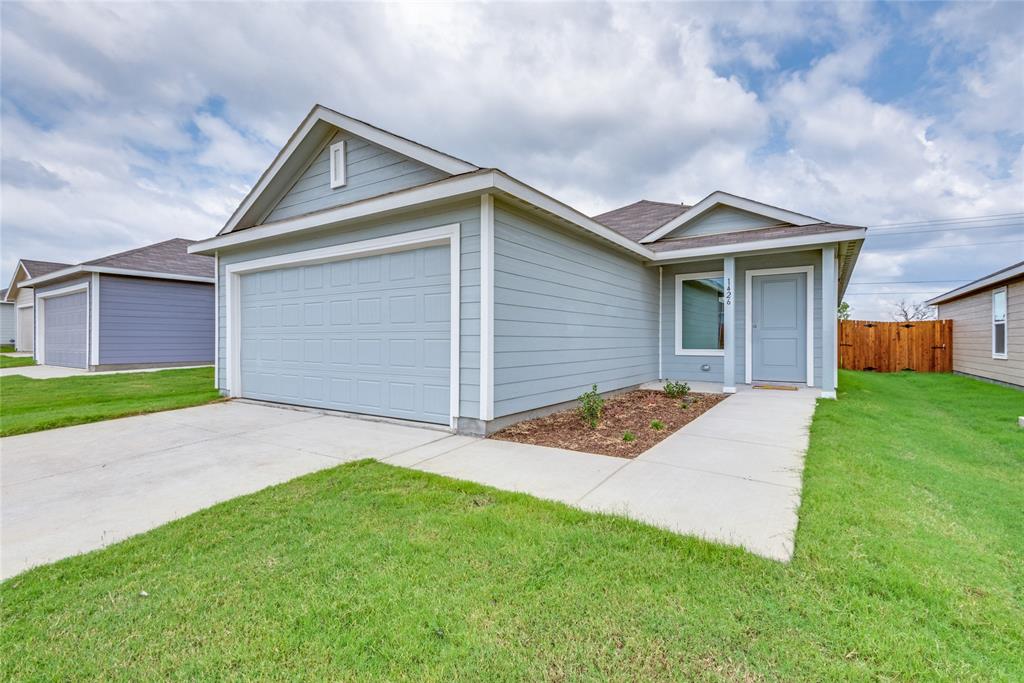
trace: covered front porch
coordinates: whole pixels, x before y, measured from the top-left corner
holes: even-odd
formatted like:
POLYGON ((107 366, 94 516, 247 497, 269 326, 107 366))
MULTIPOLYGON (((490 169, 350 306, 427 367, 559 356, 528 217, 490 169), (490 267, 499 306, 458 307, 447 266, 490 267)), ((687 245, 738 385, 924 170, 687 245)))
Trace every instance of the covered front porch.
POLYGON ((719 257, 697 258, 659 265, 659 379, 707 383, 727 393, 735 393, 740 386, 771 385, 783 387, 810 387, 819 390, 822 397, 835 399, 837 376, 837 310, 840 293, 840 257, 835 243, 815 248, 730 254, 719 257))

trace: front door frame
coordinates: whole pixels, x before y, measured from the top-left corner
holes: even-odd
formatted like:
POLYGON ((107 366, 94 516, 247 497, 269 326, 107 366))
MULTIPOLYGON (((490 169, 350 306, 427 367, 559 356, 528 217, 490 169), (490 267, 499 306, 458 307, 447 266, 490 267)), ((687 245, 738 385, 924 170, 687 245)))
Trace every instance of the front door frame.
POLYGON ((814 386, 814 311, 815 307, 814 284, 814 265, 776 268, 747 270, 745 276, 745 384, 752 384, 752 322, 753 278, 757 276, 804 273, 805 277, 806 299, 806 385, 810 387, 814 386))
POLYGON ((445 244, 449 246, 450 256, 450 427, 454 429, 457 425, 459 409, 460 369, 460 294, 461 256, 460 251, 461 227, 458 223, 384 237, 369 239, 233 263, 225 266, 224 285, 226 309, 226 385, 230 397, 241 397, 241 275, 286 267, 324 263, 416 249, 445 244))

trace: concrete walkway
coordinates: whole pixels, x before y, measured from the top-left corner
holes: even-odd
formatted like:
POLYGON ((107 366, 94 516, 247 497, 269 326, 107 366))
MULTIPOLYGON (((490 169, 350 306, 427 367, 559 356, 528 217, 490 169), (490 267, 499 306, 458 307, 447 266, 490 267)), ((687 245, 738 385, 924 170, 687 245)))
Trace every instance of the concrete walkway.
POLYGON ((72 368, 48 365, 36 365, 0 369, 0 377, 11 375, 19 375, 35 379, 48 379, 78 376, 95 376, 115 374, 146 372, 155 372, 164 370, 185 369, 211 366, 187 366, 120 370, 100 371, 91 372, 80 368, 72 368))
POLYGON ((559 501, 585 509, 621 514, 676 532, 738 545, 763 556, 784 561, 792 556, 807 430, 818 392, 807 390, 788 392, 747 390, 732 396, 635 460, 455 435, 437 429, 357 419, 234 401, 77 426, 0 439, 0 579, 30 567, 101 547, 215 504, 311 472, 369 456, 385 462, 559 501))

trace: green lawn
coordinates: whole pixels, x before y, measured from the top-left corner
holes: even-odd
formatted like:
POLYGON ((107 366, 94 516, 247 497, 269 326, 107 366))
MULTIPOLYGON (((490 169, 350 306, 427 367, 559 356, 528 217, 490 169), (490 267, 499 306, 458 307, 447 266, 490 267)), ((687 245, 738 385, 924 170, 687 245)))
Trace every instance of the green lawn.
POLYGON ((132 415, 197 405, 220 399, 219 393, 213 386, 213 368, 196 368, 148 372, 89 375, 42 380, 13 375, 0 377, 0 437, 132 415))
POLYGON ((787 566, 728 548, 518 495, 371 462, 348 464, 220 505, 104 550, 29 571, 0 585, 0 664, 5 680, 109 679, 504 680, 1024 680, 1024 433, 1015 423, 1024 410, 1023 393, 958 377, 842 373, 840 402, 822 401, 812 428, 795 560, 787 566))
POLYGON ((15 345, 11 344, 0 344, 0 353, 12 353, 16 351, 15 345))
POLYGON ((0 355, 0 369, 5 368, 29 366, 36 365, 35 361, 31 356, 21 357, 16 357, 0 355))

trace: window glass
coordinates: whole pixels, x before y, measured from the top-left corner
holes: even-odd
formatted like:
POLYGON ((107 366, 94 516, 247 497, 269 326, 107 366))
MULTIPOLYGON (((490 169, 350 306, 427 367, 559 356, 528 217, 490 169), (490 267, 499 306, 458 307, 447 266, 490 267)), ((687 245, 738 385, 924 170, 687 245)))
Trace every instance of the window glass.
POLYGON ((1003 289, 994 292, 992 297, 993 335, 993 355, 1006 356, 1006 329, 1007 307, 1007 291, 1003 289))
POLYGON ((724 350, 724 277, 681 281, 681 302, 682 320, 681 341, 683 349, 706 350, 724 350))

